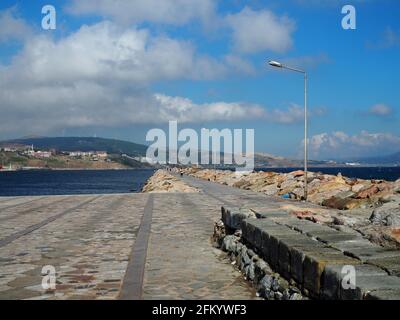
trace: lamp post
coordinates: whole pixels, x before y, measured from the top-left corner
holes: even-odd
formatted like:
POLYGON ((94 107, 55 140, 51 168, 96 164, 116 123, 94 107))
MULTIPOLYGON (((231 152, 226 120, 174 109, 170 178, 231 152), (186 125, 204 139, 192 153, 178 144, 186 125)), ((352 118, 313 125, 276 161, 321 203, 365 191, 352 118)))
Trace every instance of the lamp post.
POLYGON ((308 171, 308 155, 307 128, 308 123, 307 114, 307 73, 306 71, 284 65, 282 63, 275 61, 270 61, 268 62, 270 66, 279 68, 286 69, 296 72, 301 73, 304 75, 304 200, 307 200, 308 194, 308 183, 307 179, 308 171))

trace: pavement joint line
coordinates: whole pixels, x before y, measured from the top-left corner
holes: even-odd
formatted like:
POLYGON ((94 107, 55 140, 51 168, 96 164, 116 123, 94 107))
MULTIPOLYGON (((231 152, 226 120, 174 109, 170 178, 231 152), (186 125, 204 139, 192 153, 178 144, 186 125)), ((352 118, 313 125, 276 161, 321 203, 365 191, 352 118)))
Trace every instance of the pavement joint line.
POLYGON ((66 202, 66 200, 69 200, 69 198, 67 197, 63 199, 57 199, 49 203, 45 204, 35 207, 24 210, 13 215, 2 217, 0 217, 0 222, 6 221, 12 219, 14 219, 24 215, 32 213, 32 211, 40 210, 41 209, 52 205, 55 204, 66 202))
POLYGON ((119 300, 141 300, 143 292, 143 284, 149 239, 150 236, 154 202, 154 194, 149 194, 147 202, 143 211, 143 215, 141 221, 136 239, 133 245, 128 264, 122 284, 120 293, 119 300))
MULTIPOLYGON (((1 208, 0 207, 0 211, 10 209, 8 208, 12 208, 27 204, 34 202, 38 200, 44 199, 46 197, 44 196, 42 197, 38 197, 34 199, 31 199, 31 200, 16 204, 11 205, 1 208)), ((9 202, 11 201, 7 201, 5 202, 9 202)))
POLYGON ((67 214, 84 206, 102 197, 102 195, 100 195, 92 198, 83 202, 78 205, 68 209, 56 215, 50 217, 36 224, 30 226, 20 231, 10 235, 2 239, 0 239, 0 248, 5 246, 22 237, 33 232, 50 223, 58 219, 67 214))

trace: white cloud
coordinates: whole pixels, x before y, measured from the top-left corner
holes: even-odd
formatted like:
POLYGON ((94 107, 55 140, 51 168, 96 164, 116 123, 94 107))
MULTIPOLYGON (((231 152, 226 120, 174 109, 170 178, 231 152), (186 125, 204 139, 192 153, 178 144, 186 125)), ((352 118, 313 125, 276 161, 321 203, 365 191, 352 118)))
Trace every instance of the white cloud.
MULTIPOLYGON (((265 117, 267 121, 274 123, 283 124, 289 124, 302 123, 304 120, 304 108, 296 104, 292 103, 287 109, 280 109, 276 108, 272 109, 267 109, 265 113, 265 117)), ((314 108, 308 111, 308 116, 311 117, 318 116, 322 116, 326 113, 326 109, 321 107, 322 108, 314 108)))
POLYGON ((177 25, 182 25, 194 20, 199 19, 204 22, 208 22, 213 18, 215 10, 214 5, 215 2, 211 0, 193 0, 189 1, 185 0, 129 0, 116 0, 112 1, 108 0, 74 0, 67 8, 68 12, 78 15, 82 15, 93 14, 109 18, 113 18, 116 21, 124 23, 139 23, 146 22, 177 25))
POLYGON ((145 23, 183 26, 194 21, 200 21, 208 30, 227 27, 231 30, 233 43, 236 52, 243 53, 250 53, 268 50, 276 52, 284 52, 291 48, 293 42, 292 33, 296 27, 293 20, 284 15, 280 17, 269 10, 254 10, 248 7, 235 14, 221 15, 217 13, 217 1, 209 0, 145 0, 132 0, 128 1, 122 0, 72 0, 72 3, 66 6, 66 11, 75 15, 93 15, 111 19, 115 22, 124 25, 145 23))
POLYGON ((76 32, 58 41, 42 35, 30 38, 20 53, 14 57, 10 65, 0 67, 0 95, 1 107, 0 132, 18 132, 25 129, 30 132, 43 133, 54 129, 90 126, 109 126, 113 127, 141 123, 159 123, 174 119, 183 122, 193 122, 219 120, 224 121, 258 118, 264 113, 261 107, 237 103, 223 103, 197 104, 185 98, 153 94, 149 89, 151 83, 161 80, 192 79, 213 79, 232 72, 233 64, 238 64, 237 69, 251 71, 251 67, 234 56, 227 56, 220 61, 199 55, 190 43, 165 37, 154 37, 146 30, 119 27, 111 22, 103 22, 90 26, 83 26, 76 32))
POLYGON ((170 120, 176 120, 182 123, 197 123, 207 121, 231 121, 247 119, 256 119, 263 116, 263 109, 257 106, 253 106, 240 103, 232 103, 220 102, 205 104, 197 104, 188 99, 181 97, 171 97, 160 94, 154 94, 140 90, 133 90, 128 87, 114 87, 86 81, 77 82, 74 86, 33 86, 22 91, 16 90, 9 90, 0 94, 3 104, 0 132, 11 132, 16 129, 18 133, 25 128, 31 132, 40 133, 45 133, 49 131, 64 128, 75 128, 95 126, 111 127, 124 126, 136 124, 157 124, 164 123, 170 120))
POLYGON ((221 102, 200 104, 195 104, 189 99, 178 97, 171 97, 164 95, 158 94, 154 96, 161 105, 160 114, 164 121, 173 120, 178 120, 178 122, 199 122, 220 120, 221 121, 226 121, 251 119, 255 119, 266 116, 265 115, 264 109, 256 105, 250 105, 243 103, 231 103, 221 102))
POLYGON ((369 109, 369 113, 374 115, 382 117, 386 117, 392 114, 393 113, 393 109, 390 107, 384 104, 376 104, 369 109))
POLYGON ((13 7, 0 12, 0 43, 12 40, 23 40, 27 38, 31 34, 31 30, 27 23, 22 19, 17 16, 15 7, 13 7))
POLYGON ((208 121, 234 121, 246 119, 262 119, 270 122, 287 124, 300 121, 302 114, 301 108, 292 104, 287 110, 265 109, 261 106, 239 102, 196 103, 184 97, 172 97, 162 94, 154 94, 150 89, 150 85, 158 81, 187 79, 192 80, 215 79, 228 76, 236 72, 243 74, 255 74, 254 66, 238 55, 230 54, 218 59, 198 54, 191 42, 173 39, 167 36, 155 36, 147 29, 122 26, 116 23, 106 21, 91 25, 84 25, 80 29, 61 39, 55 39, 45 33, 25 39, 24 47, 11 61, 10 65, 0 65, 0 98, 1 104, 0 133, 9 135, 13 134, 20 135, 27 132, 42 134, 60 129, 93 126, 116 127, 137 124, 159 124, 173 119, 183 123, 196 123, 208 121))
POLYGON ((272 11, 266 10, 255 11, 250 8, 245 7, 242 11, 236 14, 230 14, 225 18, 227 25, 231 27, 233 32, 233 45, 235 50, 242 53, 251 53, 270 50, 276 52, 284 52, 291 48, 293 43, 292 34, 295 28, 295 22, 286 16, 277 16, 272 11))
POLYGON ((289 110, 274 109, 268 112, 267 120, 268 119, 269 119, 273 122, 284 124, 290 124, 299 122, 303 120, 304 118, 304 113, 303 108, 297 105, 293 104, 287 109, 289 110))
POLYGON ((310 155, 315 158, 322 159, 337 159, 344 158, 353 159, 381 154, 388 154, 398 152, 400 149, 400 137, 389 133, 370 133, 366 131, 362 131, 358 134, 353 135, 349 135, 343 132, 339 131, 337 132, 327 133, 323 133, 312 136, 309 141, 310 151, 310 155))
POLYGON ((38 36, 28 40, 23 51, 16 57, 9 73, 14 79, 20 77, 30 81, 40 82, 59 81, 72 83, 81 80, 91 80, 98 81, 111 79, 146 83, 157 80, 183 78, 189 79, 214 77, 220 68, 212 59, 196 55, 195 49, 190 43, 176 40, 166 37, 152 37, 145 29, 129 29, 121 28, 109 22, 103 22, 90 26, 83 26, 76 32, 67 37, 57 41, 45 36, 38 36))

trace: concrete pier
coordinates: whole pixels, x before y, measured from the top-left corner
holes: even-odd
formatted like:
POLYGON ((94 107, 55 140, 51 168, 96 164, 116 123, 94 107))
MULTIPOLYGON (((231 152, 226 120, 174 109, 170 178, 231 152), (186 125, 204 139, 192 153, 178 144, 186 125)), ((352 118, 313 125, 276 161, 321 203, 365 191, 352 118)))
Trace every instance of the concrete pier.
MULTIPOLYGON (((230 208, 246 207, 258 212, 259 219, 249 220, 243 232, 247 242, 260 245, 249 230, 263 232, 276 240, 280 247, 274 248, 271 241, 271 253, 277 250, 277 268, 284 275, 296 270, 307 274, 307 287, 312 293, 321 291, 321 276, 336 276, 335 264, 329 264, 330 269, 321 275, 317 257, 309 254, 309 263, 313 268, 291 268, 290 260, 284 261, 284 253, 294 249, 290 246, 301 238, 304 244, 312 238, 316 238, 322 244, 314 246, 319 253, 327 256, 340 255, 343 263, 352 262, 357 265, 367 263, 386 275, 398 279, 397 255, 385 256, 379 252, 368 251, 369 256, 364 255, 365 251, 350 250, 355 256, 345 255, 347 238, 330 230, 314 228, 316 223, 302 224, 298 219, 270 214, 277 211, 289 203, 284 200, 184 176, 179 178, 188 184, 199 189, 200 193, 128 194, 64 196, 14 197, 0 198, 0 299, 256 299, 255 290, 231 264, 222 251, 213 247, 210 240, 215 222, 221 218, 221 207, 230 208), (41 273, 44 266, 54 266, 56 273, 56 289, 43 289, 42 283, 46 276, 41 273), (258 225, 259 221, 268 219, 270 224, 258 225)), ((384 287, 376 289, 377 298, 388 296, 394 292, 384 287)), ((365 276, 363 288, 367 288, 369 284, 365 276)), ((300 207, 310 205, 297 203, 300 207)), ((304 276, 295 274, 303 280, 304 276)))

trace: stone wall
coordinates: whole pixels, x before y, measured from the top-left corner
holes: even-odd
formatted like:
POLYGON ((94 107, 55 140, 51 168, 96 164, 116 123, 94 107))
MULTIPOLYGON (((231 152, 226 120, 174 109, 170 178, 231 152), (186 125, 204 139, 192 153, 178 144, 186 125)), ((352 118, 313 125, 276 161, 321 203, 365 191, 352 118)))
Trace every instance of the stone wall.
POLYGON ((316 299, 338 299, 351 300, 374 299, 400 299, 400 252, 396 250, 389 250, 373 244, 353 230, 337 230, 324 225, 294 218, 284 211, 269 212, 259 212, 238 208, 228 208, 222 207, 222 219, 215 231, 217 242, 223 250, 227 252, 230 258, 244 274, 248 280, 253 282, 257 287, 259 294, 268 299, 272 298, 283 299, 300 299, 304 296, 316 299), (348 273, 344 272, 350 266, 355 272, 353 286, 345 286, 348 273))
POLYGON ((227 253, 228 257, 234 266, 236 266, 243 274, 246 280, 250 281, 253 284, 257 291, 257 295, 268 300, 300 300, 307 299, 301 294, 301 290, 286 280, 277 273, 272 270, 268 263, 267 263, 252 249, 241 242, 240 231, 238 231, 231 235, 226 235, 224 228, 225 228, 224 224, 221 221, 216 224, 214 235, 214 239, 217 246, 227 253))

